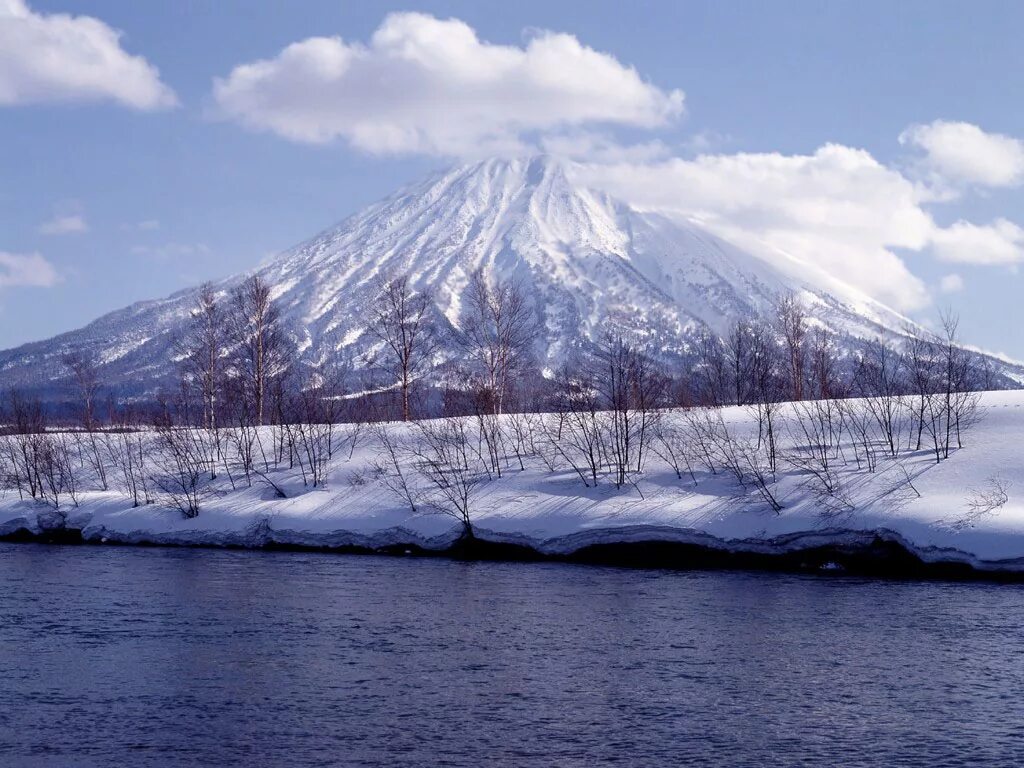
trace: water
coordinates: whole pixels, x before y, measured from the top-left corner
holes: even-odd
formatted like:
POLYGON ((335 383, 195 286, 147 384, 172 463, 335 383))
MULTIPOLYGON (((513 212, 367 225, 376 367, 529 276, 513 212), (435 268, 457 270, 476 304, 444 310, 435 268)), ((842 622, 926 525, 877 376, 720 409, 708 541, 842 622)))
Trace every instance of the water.
POLYGON ((0 765, 464 765, 468 766, 721 765, 1011 765, 1024 763, 1024 588, 1007 585, 880 582, 757 574, 648 572, 566 565, 489 564, 308 554, 0 545, 0 765))

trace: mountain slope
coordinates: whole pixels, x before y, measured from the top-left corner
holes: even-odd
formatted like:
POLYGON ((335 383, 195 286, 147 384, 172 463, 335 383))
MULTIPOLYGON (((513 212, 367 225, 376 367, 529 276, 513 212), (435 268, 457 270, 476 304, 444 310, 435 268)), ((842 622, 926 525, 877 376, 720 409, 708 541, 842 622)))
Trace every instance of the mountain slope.
MULTIPOLYGON (((517 160, 490 160, 438 174, 366 209, 308 241, 269 260, 256 270, 272 285, 289 321, 299 334, 302 358, 316 364, 346 349, 358 351, 365 346, 366 309, 383 277, 407 273, 416 287, 433 289, 439 310, 452 325, 459 326, 460 297, 474 269, 521 282, 544 325, 537 352, 552 367, 575 348, 599 337, 608 318, 617 329, 643 338, 666 353, 683 352, 687 337, 706 324, 719 333, 739 315, 766 315, 784 292, 799 292, 815 317, 842 334, 864 336, 902 327, 905 318, 849 288, 822 290, 809 265, 790 264, 786 272, 713 236, 695 224, 641 212, 573 181, 573 165, 545 157, 517 160)), ((172 381, 171 347, 196 300, 195 288, 158 301, 142 302, 109 314, 82 329, 0 353, 0 384, 49 388, 65 376, 60 357, 76 348, 89 348, 100 354, 106 382, 128 392, 149 392, 172 381)), ((215 284, 225 292, 246 277, 240 274, 215 284)))

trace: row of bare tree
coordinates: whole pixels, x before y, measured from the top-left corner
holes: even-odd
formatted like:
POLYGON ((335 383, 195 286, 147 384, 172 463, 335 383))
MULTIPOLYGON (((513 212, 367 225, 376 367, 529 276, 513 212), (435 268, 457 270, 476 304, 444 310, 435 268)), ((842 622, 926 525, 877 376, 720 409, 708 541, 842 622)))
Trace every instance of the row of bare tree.
POLYGON ((482 483, 538 461, 550 471, 568 470, 589 488, 605 482, 642 492, 638 481, 652 455, 664 460, 680 479, 725 472, 778 512, 782 505, 772 489, 782 462, 809 478, 838 509, 846 503, 837 468, 851 462, 871 473, 884 461, 927 447, 937 462, 948 457, 976 416, 977 390, 993 386, 993 370, 959 344, 955 317, 943 316, 941 333, 933 336, 911 327, 900 335, 858 344, 836 338, 791 296, 780 301, 773 319, 739 319, 721 336, 706 331, 694 341, 687 365, 665 365, 663 356, 608 329, 600 340, 548 378, 539 375, 533 353, 539 326, 537 312, 515 281, 492 283, 479 272, 470 276, 462 301, 461 331, 445 331, 431 296, 401 276, 383 283, 369 312, 369 334, 376 344, 363 362, 384 377, 380 386, 355 386, 352 364, 333 364, 314 369, 299 362, 293 329, 288 328, 271 288, 255 275, 224 295, 206 285, 173 352, 180 372, 180 389, 137 411, 108 399, 104 416, 99 396, 102 366, 87 354, 69 354, 65 360, 81 412, 76 430, 53 429, 40 402, 13 391, 2 402, 6 435, 0 448, 0 482, 27 497, 74 504, 82 487, 118 488, 140 505, 162 500, 193 517, 214 490, 258 483, 280 497, 287 493, 275 470, 296 470, 304 486, 322 487, 337 451, 351 455, 369 423, 441 414, 447 418, 416 422, 410 433, 374 428, 380 458, 375 471, 413 510, 420 504, 448 510, 469 528, 471 491, 482 483), (731 426, 725 406, 738 406, 751 414, 757 430, 750 435, 731 426), (427 381, 442 403, 423 408, 427 381), (682 418, 666 418, 666 408, 684 407, 682 418), (393 400, 364 392, 387 391, 393 400))

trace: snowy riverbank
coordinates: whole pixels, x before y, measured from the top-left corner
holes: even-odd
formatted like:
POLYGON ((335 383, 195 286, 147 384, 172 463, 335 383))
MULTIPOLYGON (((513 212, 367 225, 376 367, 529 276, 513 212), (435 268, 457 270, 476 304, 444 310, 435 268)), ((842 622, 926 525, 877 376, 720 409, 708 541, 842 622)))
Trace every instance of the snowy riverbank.
MULTIPOLYGON (((714 474, 690 456, 693 472, 679 477, 668 461, 652 453, 633 482, 618 488, 605 477, 589 488, 568 462, 525 455, 523 469, 509 457, 501 477, 480 478, 472 490, 471 517, 479 539, 521 545, 541 554, 565 557, 600 545, 657 542, 690 545, 709 551, 778 555, 820 547, 867 548, 878 541, 891 542, 927 562, 962 563, 982 570, 1024 571, 1024 392, 993 392, 982 396, 978 422, 965 437, 964 446, 938 464, 930 450, 904 451, 899 459, 880 458, 873 472, 856 460, 854 443, 838 447, 835 472, 842 484, 842 505, 828 504, 806 471, 782 459, 770 489, 783 508, 777 513, 721 467, 714 474), (977 503, 996 483, 1006 495, 997 506, 977 503)), ((282 499, 262 480, 247 488, 236 475, 234 491, 222 477, 205 492, 198 516, 190 519, 160 503, 134 507, 122 491, 81 490, 77 507, 64 500, 59 511, 37 501, 19 500, 17 491, 8 489, 0 500, 0 536, 39 534, 59 526, 79 531, 84 541, 244 547, 279 546, 374 549, 410 547, 441 551, 451 547, 462 530, 454 519, 421 505, 416 513, 400 499, 376 465, 382 452, 372 430, 364 429, 349 456, 350 445, 336 451, 321 488, 304 485, 299 469, 275 469, 268 475, 288 496, 282 499)), ((725 423, 738 435, 756 430, 752 414, 744 408, 725 410, 725 423)), ((680 566, 686 567, 686 547, 679 549, 680 566)), ((412 434, 407 426, 396 426, 394 432, 412 434)), ((795 446, 797 431, 790 429, 787 437, 795 446)))

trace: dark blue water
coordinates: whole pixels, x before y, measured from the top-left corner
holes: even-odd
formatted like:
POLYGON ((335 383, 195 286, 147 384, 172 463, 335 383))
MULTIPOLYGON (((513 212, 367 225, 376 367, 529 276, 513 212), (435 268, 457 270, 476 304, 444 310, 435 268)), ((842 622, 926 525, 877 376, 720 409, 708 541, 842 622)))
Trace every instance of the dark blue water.
POLYGON ((652 765, 1011 765, 1024 763, 1024 589, 1016 586, 878 582, 771 575, 645 572, 560 565, 495 564, 276 553, 0 545, 0 765, 463 765, 536 766, 652 765))

